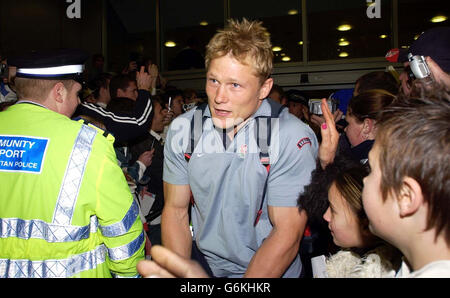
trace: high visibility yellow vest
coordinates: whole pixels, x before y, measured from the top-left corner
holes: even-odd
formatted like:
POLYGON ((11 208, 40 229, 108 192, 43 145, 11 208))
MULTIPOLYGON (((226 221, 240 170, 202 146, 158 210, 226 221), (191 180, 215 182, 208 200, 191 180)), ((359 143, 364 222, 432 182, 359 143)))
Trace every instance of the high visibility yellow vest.
POLYGON ((112 144, 113 140, 111 136, 107 138, 99 130, 72 120, 64 116, 38 105, 27 102, 17 104, 0 113, 0 277, 31 277, 35 278, 68 277, 139 277, 136 267, 137 262, 144 259, 144 233, 139 216, 139 208, 133 199, 122 171, 118 165, 112 144))

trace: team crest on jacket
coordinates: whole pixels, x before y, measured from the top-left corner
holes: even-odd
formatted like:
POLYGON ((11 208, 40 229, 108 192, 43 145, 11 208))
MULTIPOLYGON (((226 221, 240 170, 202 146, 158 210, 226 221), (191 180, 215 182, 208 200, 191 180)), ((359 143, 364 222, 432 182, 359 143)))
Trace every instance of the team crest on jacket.
POLYGON ((245 157, 248 152, 248 146, 245 144, 241 146, 239 152, 239 154, 238 152, 240 158, 245 158, 245 157))
POLYGON ((311 140, 310 139, 306 137, 306 138, 301 139, 298 143, 297 145, 300 150, 303 149, 301 148, 307 144, 310 144, 308 145, 312 146, 311 140))

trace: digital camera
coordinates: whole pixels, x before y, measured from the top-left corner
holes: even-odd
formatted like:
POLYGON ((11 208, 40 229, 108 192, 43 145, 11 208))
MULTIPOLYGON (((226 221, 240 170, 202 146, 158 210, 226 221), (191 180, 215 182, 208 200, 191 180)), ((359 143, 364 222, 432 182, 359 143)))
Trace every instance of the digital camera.
MULTIPOLYGON (((321 99, 310 99, 309 102, 309 112, 316 115, 323 115, 323 113, 321 107, 321 99)), ((328 98, 330 99, 327 99, 328 106, 331 112, 332 113, 333 113, 337 110, 338 104, 336 100, 332 98, 328 98)))
POLYGON ((408 58, 410 65, 409 64, 412 73, 416 79, 425 79, 431 77, 431 72, 427 64, 424 56, 418 55, 414 55, 413 57, 412 53, 408 53, 408 58))

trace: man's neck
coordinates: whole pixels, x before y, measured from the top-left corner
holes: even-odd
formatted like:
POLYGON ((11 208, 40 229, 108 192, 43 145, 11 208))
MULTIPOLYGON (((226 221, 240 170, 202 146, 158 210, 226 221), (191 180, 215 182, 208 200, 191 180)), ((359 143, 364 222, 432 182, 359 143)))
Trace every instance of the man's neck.
POLYGON ((231 141, 232 140, 233 140, 236 135, 239 131, 241 129, 247 124, 250 119, 250 116, 249 118, 242 122, 238 125, 233 128, 235 129, 229 128, 227 130, 227 135, 231 141))
POLYGON ((55 108, 53 108, 49 105, 42 101, 37 100, 33 99, 23 98, 21 99, 19 99, 17 103, 28 103, 43 107, 44 108, 57 112, 55 108))
POLYGON ((405 245, 404 249, 400 249, 410 264, 413 271, 419 270, 428 264, 436 261, 443 260, 450 260, 450 249, 442 233, 435 240, 435 229, 432 229, 425 232, 422 232, 420 236, 417 237, 411 241, 408 241, 409 245, 405 245))

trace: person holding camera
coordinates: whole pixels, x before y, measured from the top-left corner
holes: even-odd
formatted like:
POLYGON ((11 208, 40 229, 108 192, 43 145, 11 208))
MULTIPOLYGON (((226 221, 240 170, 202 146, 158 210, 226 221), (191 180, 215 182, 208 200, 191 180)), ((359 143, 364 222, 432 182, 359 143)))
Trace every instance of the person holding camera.
POLYGON ((285 93, 286 95, 287 100, 288 104, 289 112, 304 122, 308 124, 310 119, 309 110, 309 98, 302 92, 298 90, 294 89, 290 89, 285 93))
POLYGON ((401 92, 408 96, 413 90, 413 82, 417 80, 426 85, 433 80, 443 87, 447 92, 450 91, 450 27, 436 27, 423 32, 418 39, 411 44, 410 48, 406 51, 400 51, 399 54, 392 57, 387 57, 389 61, 403 63, 404 69, 399 78, 401 81, 401 92))
POLYGON ((311 121, 311 117, 315 116, 320 117, 311 113, 309 106, 310 101, 308 96, 303 92, 299 90, 294 89, 290 89, 283 94, 283 96, 287 101, 287 105, 289 112, 298 118, 305 123, 310 126, 310 127, 314 132, 320 143, 321 138, 320 131, 320 126, 316 123, 311 121))
POLYGON ((376 118, 378 113, 385 107, 392 103, 396 97, 386 90, 380 89, 375 89, 361 93, 350 100, 347 110, 346 119, 348 123, 344 130, 344 133, 340 135, 336 127, 333 115, 329 109, 326 99, 322 99, 321 107, 326 121, 321 127, 322 142, 319 148, 319 157, 320 163, 323 169, 330 163, 332 163, 336 154, 345 154, 351 158, 360 162, 366 165, 368 158, 368 154, 373 145, 376 134, 376 118))

